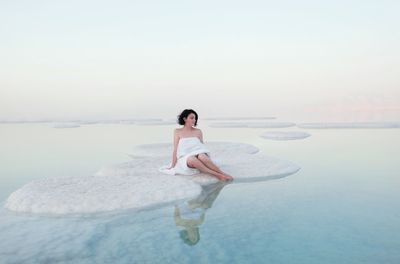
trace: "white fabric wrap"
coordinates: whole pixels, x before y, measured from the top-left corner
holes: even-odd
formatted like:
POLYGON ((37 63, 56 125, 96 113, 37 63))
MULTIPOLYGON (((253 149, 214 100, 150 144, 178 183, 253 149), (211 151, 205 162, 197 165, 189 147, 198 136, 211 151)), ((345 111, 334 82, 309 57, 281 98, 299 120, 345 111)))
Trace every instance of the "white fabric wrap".
POLYGON ((191 175, 199 173, 199 170, 193 168, 187 167, 187 161, 188 157, 197 155, 202 153, 206 153, 210 157, 210 152, 200 140, 199 138, 195 137, 188 137, 186 138, 181 138, 178 143, 177 152, 177 162, 174 168, 169 169, 172 164, 162 166, 159 169, 160 172, 170 175, 180 174, 185 175, 191 175))

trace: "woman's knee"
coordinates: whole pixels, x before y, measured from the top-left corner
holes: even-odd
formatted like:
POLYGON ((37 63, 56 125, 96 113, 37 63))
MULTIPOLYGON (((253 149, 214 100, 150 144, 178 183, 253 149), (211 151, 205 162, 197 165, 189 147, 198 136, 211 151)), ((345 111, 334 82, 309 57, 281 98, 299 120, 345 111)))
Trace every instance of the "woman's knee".
POLYGON ((197 159, 195 156, 192 156, 188 158, 187 161, 187 165, 191 167, 196 167, 199 163, 198 157, 197 159))
POLYGON ((205 162, 209 161, 209 158, 207 154, 203 153, 202 153, 198 155, 198 159, 203 162, 205 162))

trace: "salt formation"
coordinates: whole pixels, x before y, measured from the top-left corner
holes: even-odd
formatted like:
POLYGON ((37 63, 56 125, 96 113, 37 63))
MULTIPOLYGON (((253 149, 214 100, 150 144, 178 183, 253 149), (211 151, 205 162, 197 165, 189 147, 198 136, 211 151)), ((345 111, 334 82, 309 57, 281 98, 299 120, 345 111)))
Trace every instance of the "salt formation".
MULTIPOLYGON (((84 177, 51 178, 32 181, 11 194, 6 201, 5 207, 11 210, 21 212, 60 214, 70 214, 91 213, 132 208, 142 208, 159 205, 185 199, 192 199, 201 194, 201 185, 206 185, 218 182, 215 177, 202 173, 190 176, 180 175, 166 175, 159 172, 158 167, 171 161, 172 149, 171 144, 160 143, 137 146, 130 161, 102 168, 92 176, 84 177)), ((210 150, 213 161, 224 171, 233 176, 233 183, 259 181, 283 177, 297 172, 300 167, 290 162, 271 157, 259 152, 257 148, 249 144, 225 142, 210 142, 205 144, 210 150)))
POLYGON ((274 119, 277 117, 216 117, 212 118, 202 118, 205 120, 259 120, 274 119))
POLYGON ((176 125, 177 123, 176 121, 170 120, 163 120, 159 121, 137 121, 133 124, 140 125, 176 125))
MULTIPOLYGON (((212 155, 215 156, 225 155, 231 153, 242 153, 253 154, 259 152, 258 148, 252 145, 244 143, 238 143, 224 142, 207 142, 205 143, 207 147, 211 152, 212 155)), ((145 144, 139 145, 134 147, 133 151, 134 155, 143 156, 166 156, 171 157, 173 149, 172 143, 159 143, 157 144, 145 144)))
POLYGON ((251 128, 278 128, 291 127, 296 125, 295 123, 289 122, 248 122, 242 121, 244 122, 218 122, 212 123, 209 125, 210 127, 231 128, 240 128, 244 127, 251 128))
POLYGON ((76 123, 55 123, 57 124, 53 124, 53 128, 75 128, 80 127, 80 124, 76 123))
POLYGON ((21 212, 39 213, 60 214, 70 214, 89 213, 109 211, 120 209, 137 208, 147 207, 184 199, 194 198, 201 193, 201 187, 193 182, 183 179, 177 177, 173 178, 169 178, 158 175, 129 177, 114 175, 111 177, 97 177, 93 176, 83 177, 52 178, 35 180, 27 184, 10 195, 6 202, 5 207, 11 210, 21 212))
POLYGON ((309 133, 298 131, 285 131, 287 132, 279 131, 269 131, 264 133, 260 136, 266 139, 279 140, 292 140, 303 139, 309 137, 310 135, 309 133))
MULTIPOLYGON (((258 149, 250 144, 226 142, 209 142, 205 144, 211 153, 211 158, 222 170, 231 175, 234 179, 233 183, 245 182, 262 180, 281 177, 297 172, 300 168, 296 165, 290 162, 282 160, 260 153, 258 149)), ((153 164, 162 165, 171 161, 172 147, 170 143, 150 144, 140 145, 134 148, 135 155, 131 155, 132 161, 103 168, 96 173, 97 176, 106 176, 119 175, 132 176, 151 173, 152 174, 159 174, 158 167, 153 164)), ((165 175, 167 177, 180 177, 185 179, 189 179, 202 185, 214 183, 218 181, 216 178, 207 174, 201 173, 192 176, 182 175, 171 176, 165 175)))
POLYGON ((318 129, 339 128, 400 128, 400 122, 324 122, 322 123, 300 123, 296 125, 300 128, 314 128, 318 129))

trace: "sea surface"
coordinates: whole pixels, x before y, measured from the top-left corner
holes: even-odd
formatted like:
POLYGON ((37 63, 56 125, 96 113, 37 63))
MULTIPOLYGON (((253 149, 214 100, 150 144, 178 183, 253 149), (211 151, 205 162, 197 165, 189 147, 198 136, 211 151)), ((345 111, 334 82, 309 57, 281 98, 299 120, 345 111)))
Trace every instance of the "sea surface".
POLYGON ((74 128, 55 128, 49 123, 0 124, 0 263, 302 263, 306 264, 319 263, 380 263, 400 263, 400 129, 301 129, 296 127, 284 128, 209 128, 210 121, 200 121, 199 126, 203 132, 205 141, 225 141, 249 143, 259 148, 263 153, 293 162, 302 168, 296 173, 280 179, 249 183, 214 185, 204 191, 204 204, 196 211, 189 211, 185 202, 138 210, 123 210, 107 213, 67 216, 36 215, 11 212, 3 207, 5 201, 11 193, 32 180, 51 177, 79 177, 92 175, 103 166, 129 161, 135 145, 172 142, 174 125, 92 124, 74 128), (311 133, 310 137, 299 140, 277 141, 260 138, 261 134, 268 131, 301 131, 311 133))

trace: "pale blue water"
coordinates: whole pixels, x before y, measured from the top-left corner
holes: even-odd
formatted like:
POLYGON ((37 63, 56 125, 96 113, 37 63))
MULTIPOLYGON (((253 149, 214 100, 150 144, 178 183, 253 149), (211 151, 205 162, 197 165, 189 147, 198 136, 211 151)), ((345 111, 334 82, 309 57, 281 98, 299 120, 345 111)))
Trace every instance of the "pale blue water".
MULTIPOLYGON (((400 263, 400 129, 353 129, 303 130, 313 134, 310 138, 294 141, 272 141, 263 139, 258 136, 267 129, 241 129, 209 128, 205 122, 200 124, 206 140, 221 140, 251 143, 270 155, 293 161, 303 168, 297 173, 284 178, 262 182, 225 185, 212 202, 212 207, 206 210, 204 222, 198 225, 199 239, 194 245, 188 245, 180 236, 181 227, 174 223, 174 205, 140 211, 123 211, 92 216, 70 217, 48 217, 13 213, 4 209, 0 209, 0 263, 308 263, 400 263)), ((3 202, 10 193, 31 180, 45 177, 78 176, 90 175, 104 165, 130 160, 126 155, 135 144, 166 142, 172 139, 172 126, 93 125, 67 129, 55 129, 46 124, 2 124, 0 128, 0 197, 3 202)), ((280 130, 298 130, 292 128, 280 130)))

